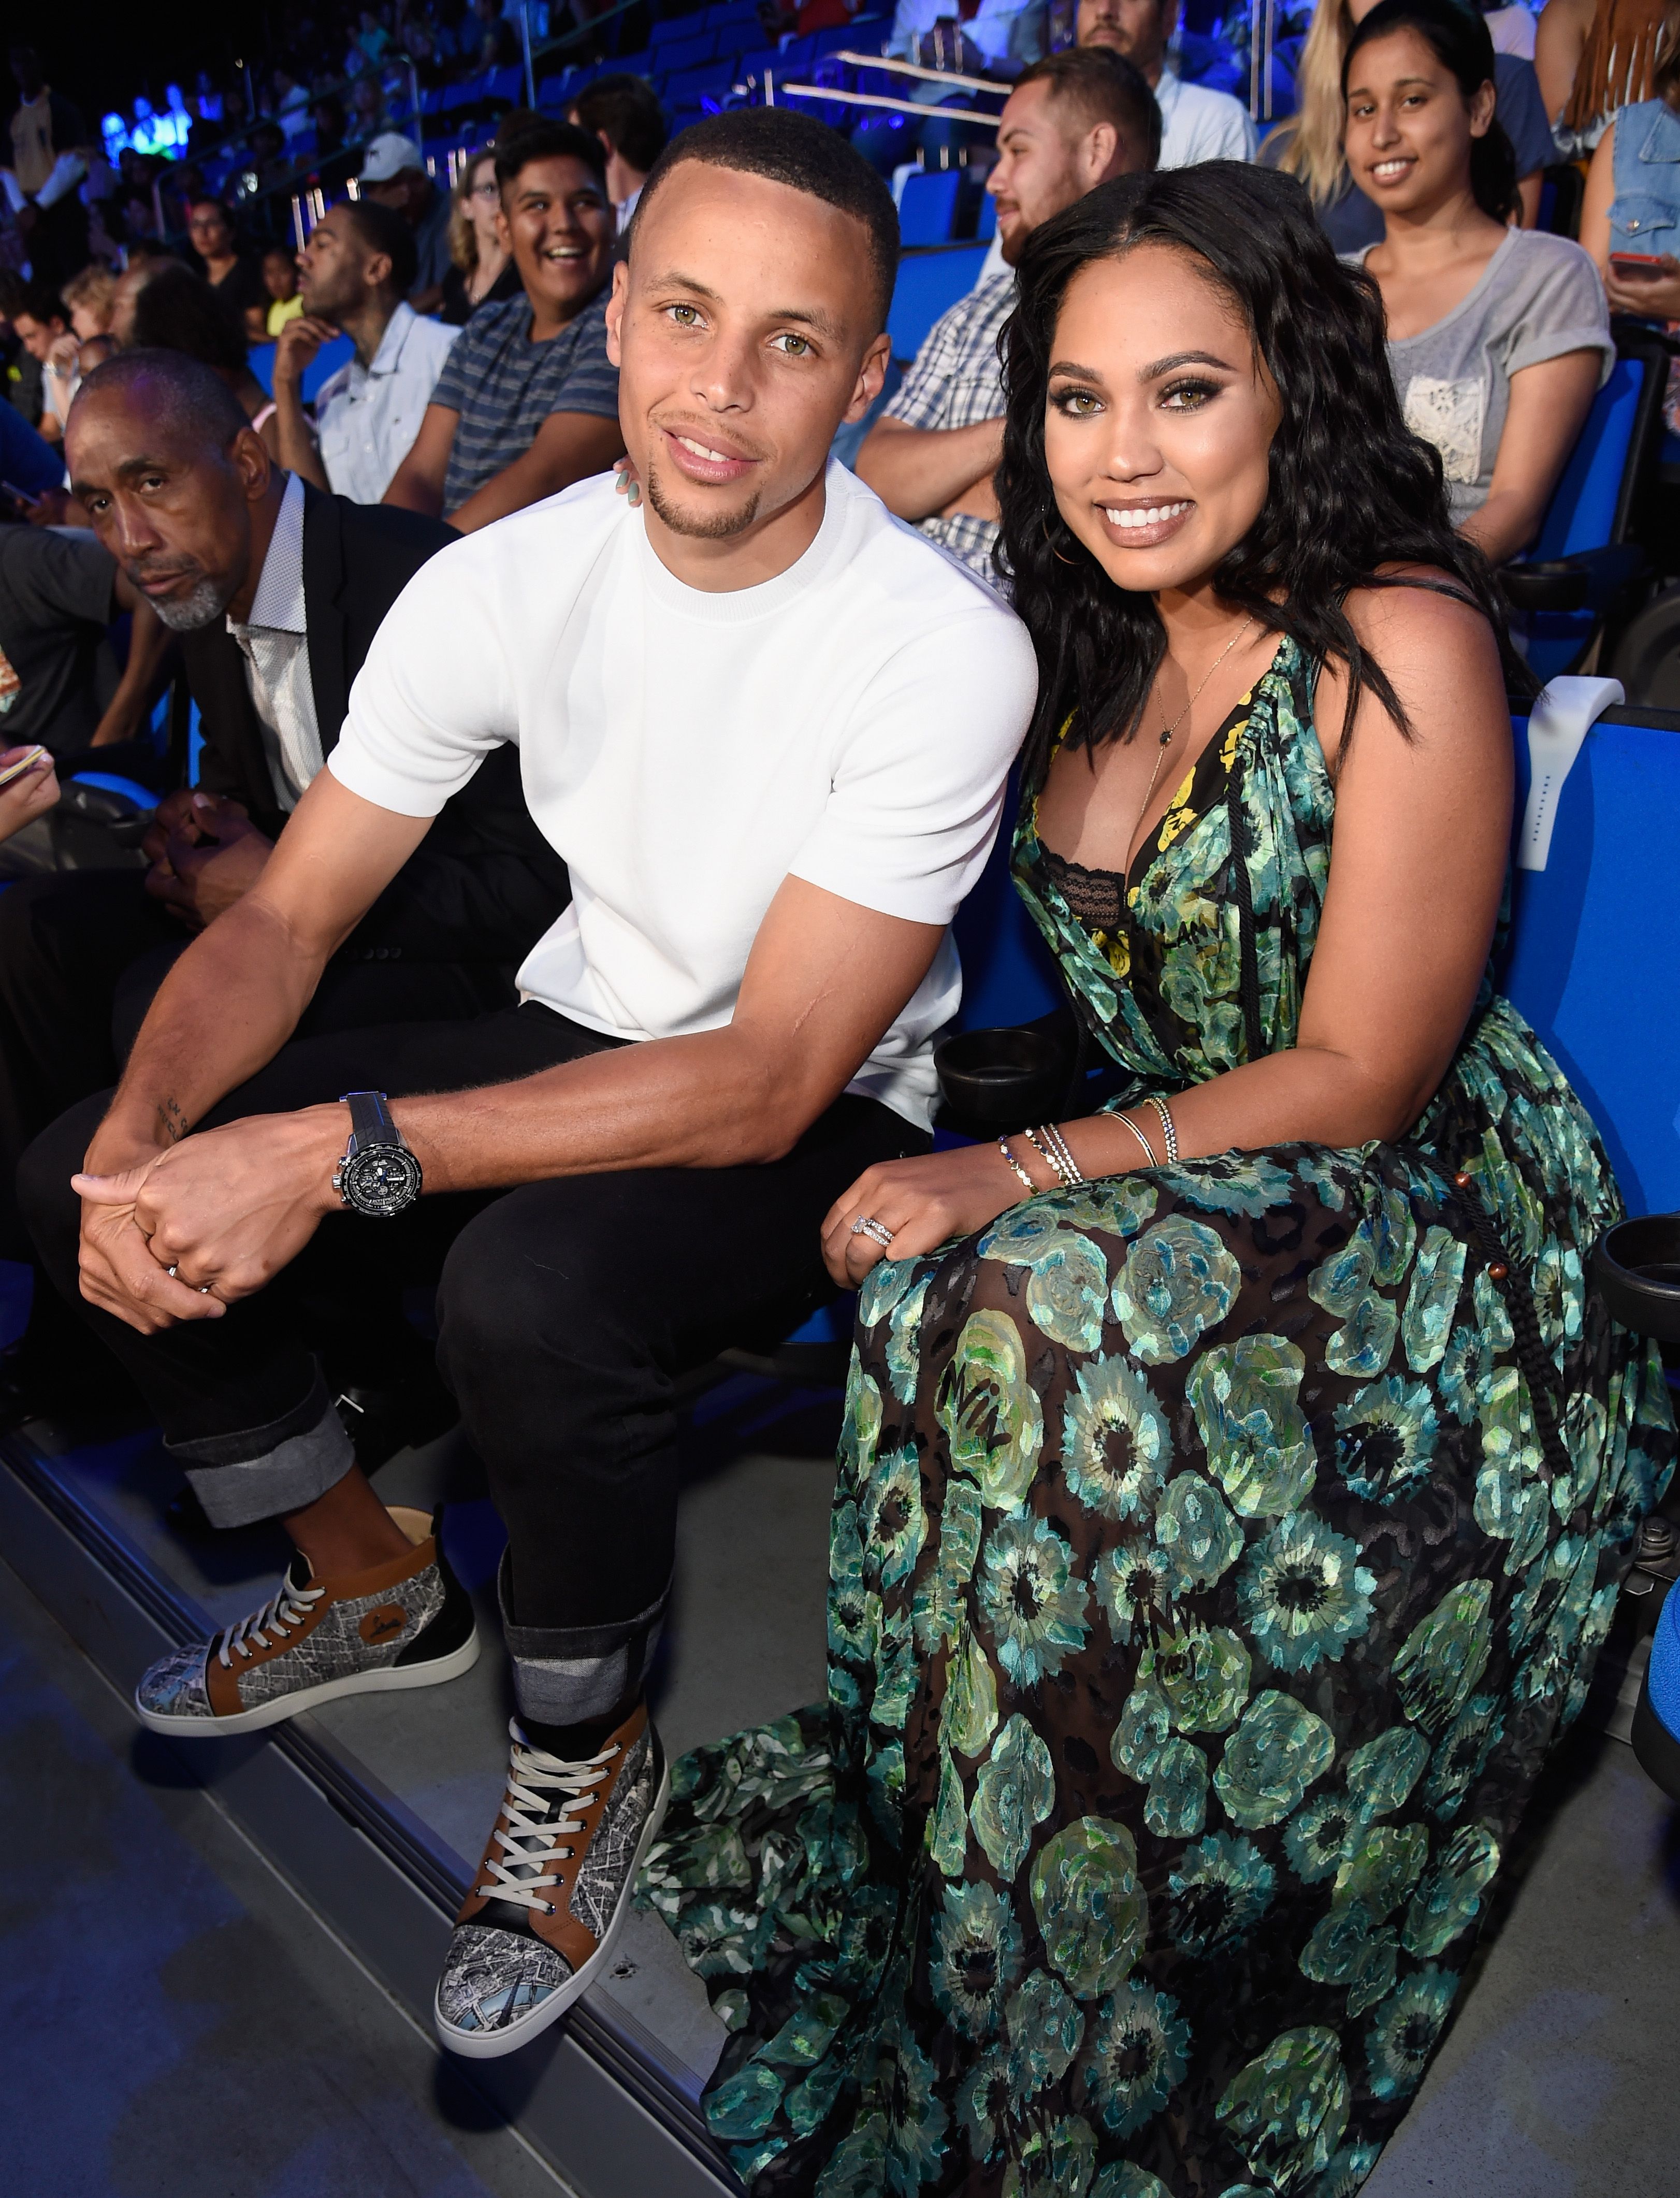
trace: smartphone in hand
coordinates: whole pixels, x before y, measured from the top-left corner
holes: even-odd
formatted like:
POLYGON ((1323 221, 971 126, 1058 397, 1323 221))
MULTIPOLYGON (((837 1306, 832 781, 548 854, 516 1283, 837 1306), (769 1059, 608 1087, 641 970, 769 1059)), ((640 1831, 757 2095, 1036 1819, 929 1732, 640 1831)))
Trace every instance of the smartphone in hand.
POLYGON ((0 788, 9 784, 37 765, 49 753, 38 743, 26 748, 12 761, 0 767, 0 788))
POLYGON ((1658 255, 1613 253, 1609 255, 1609 266, 1620 280, 1631 282, 1649 282, 1660 279, 1665 271, 1662 257, 1658 255))

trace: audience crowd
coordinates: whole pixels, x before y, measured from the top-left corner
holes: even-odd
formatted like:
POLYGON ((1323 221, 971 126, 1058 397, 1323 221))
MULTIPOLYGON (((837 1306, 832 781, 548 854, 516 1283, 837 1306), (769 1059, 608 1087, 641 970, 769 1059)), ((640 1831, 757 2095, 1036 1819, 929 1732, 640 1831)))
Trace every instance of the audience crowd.
MULTIPOLYGON (((753 106, 673 133, 653 87, 634 70, 593 75, 562 117, 502 102, 440 172, 408 98, 506 69, 522 52, 499 0, 402 0, 337 15, 290 0, 278 49, 246 84, 205 76, 167 112, 183 118, 178 158, 137 116, 114 154, 23 45, 10 55, 15 98, 0 199, 0 1256, 30 1260, 38 1284, 22 1366, 32 1398, 137 1388, 161 1425, 200 1529, 282 1518, 300 1553, 271 1603, 244 1627, 164 1661, 142 1686, 156 1729, 238 1731, 376 1682, 421 1686, 454 1676, 478 1653, 433 1521, 386 1510, 364 1476, 406 1441, 463 1412, 513 1537, 499 1585, 521 1719, 509 1800, 451 1949, 439 2023, 466 2054, 502 2051, 543 2027, 603 1951, 663 1805, 662 1759, 640 1689, 654 1651, 675 1535, 672 1382, 718 1344, 784 1334, 876 1247, 963 1240, 977 1306, 1003 1255, 928 1155, 933 1036, 950 1018, 961 980, 946 927, 980 873, 1024 737, 1041 784, 1096 670, 1142 643, 1094 604, 1094 557, 1166 541, 1184 506, 1080 504, 1061 474, 1076 427, 1107 415, 1190 440, 1209 388, 1241 387, 1251 424, 1284 404, 1253 357, 1223 363, 1206 297, 1178 294, 1162 237, 1212 236, 1229 209, 1227 290, 1270 281, 1365 405, 1371 463, 1440 515, 1409 555, 1492 610, 1491 568, 1519 557, 1538 534, 1615 356, 1610 315, 1680 325, 1680 0, 1317 0, 1276 51, 1288 100, 1259 125, 1176 0, 901 2, 891 21, 858 18, 872 49, 985 72, 1003 101, 994 137, 957 147, 996 221, 974 283, 904 358, 883 332, 898 268, 904 149, 934 166, 956 140, 907 76, 910 127, 852 132, 753 106), (1157 222, 1154 298, 1134 274, 1127 313, 1182 312, 1197 381, 1169 361, 1107 369, 1088 262, 1112 256, 1117 208, 1157 222), (85 768, 130 780, 151 809, 142 868, 60 869, 54 805, 85 768), (308 1171, 326 1154, 334 1213, 407 1214, 411 1133, 439 1194, 340 1266, 309 1247, 308 1171), (225 1304, 206 1248, 282 1175, 225 1304), (1065 320, 1086 313, 1084 364, 1028 356, 1055 292, 1065 320), (404 1308, 421 1282, 437 1290, 445 1390, 404 1308), (1583 180, 1579 243, 1546 224, 1583 180), (602 1492, 633 1486, 637 1548, 602 1492), (554 1231, 583 1248, 567 1272, 543 1263, 554 1231), (1049 608, 1065 585, 1069 631, 1052 647, 1049 608)), ((919 1383, 974 1488, 953 1469, 944 1500, 945 1546, 977 1548, 1003 1481, 1026 1334, 1001 1300, 934 1390, 895 1311, 904 1281, 864 1283, 883 1358, 847 1421, 853 1467, 919 1383)), ((1168 1221, 1179 1266, 1138 1283, 1119 1236, 1057 1238, 1064 1265, 1026 1305, 1057 1348, 1094 1350, 1111 1301, 1148 1368, 1185 1358, 1207 1299, 1240 1285, 1231 1215, 1262 1211, 1265 1183, 1168 1221)), ((962 1854, 970 1818, 954 1763, 1001 1686, 1053 1678, 1075 1635, 1023 1622, 1002 1679, 968 1648, 949 1572, 897 1620, 856 1620, 879 1689, 869 1738, 882 1792, 927 1776, 881 1747, 881 1702, 951 1648, 950 1694, 924 1720, 941 1765, 926 1841, 962 1854)), ((978 2158, 1034 2052, 1055 2061, 1059 1985, 983 2060, 1028 1911, 976 1880, 915 1941, 967 2056, 960 2098, 978 2158)), ((1300 1378, 1301 1351, 1165 1398, 1103 1358, 1067 1384, 1069 1482, 1112 1525, 1148 1483, 1168 1423, 1229 1426, 1300 1378)), ((1374 1273, 1467 1257, 1458 1210, 1397 1175, 1359 1188, 1379 1215, 1317 1297, 1348 1320, 1328 1365, 1347 1375, 1374 1273)), ((1125 1585, 1115 1540, 1101 1591, 1118 1629, 1294 1498, 1207 1490, 1125 1585)), ((1054 939, 1089 1004, 1127 968, 1129 842, 1107 868, 1020 843, 1044 909, 1116 911, 1077 951, 1054 939)), ((1200 1830, 1207 1774, 1167 1695, 1123 1730, 1154 1829, 1200 1830)), ((1197 1096, 1248 1074, 1260 1047, 1255 907, 1233 922, 1197 1096)), ((1064 1544, 1021 1495, 1012 1609, 1072 1611, 1064 1544)), ((1301 666, 1252 620, 1206 677, 1270 682, 1280 724, 1301 701, 1301 666)), ((908 1573, 923 1544, 900 1491, 862 1495, 848 1526, 908 1573)), ((1058 1132, 1003 1156, 1027 1196, 1094 1195, 1058 1132)), ((1421 652, 1497 688, 1492 650, 1420 609, 1421 652)), ((830 2112, 757 2071, 774 2145, 793 2148, 830 2112)), ((1142 2001, 1123 2037, 1112 1998, 1113 2069, 1181 2054, 1142 2001)), ((1267 495, 1265 443, 1203 462, 1209 510, 1251 480, 1267 495)), ((1369 1775, 1398 1811, 1428 1749, 1410 1730, 1369 1775)), ((1110 1857, 1067 1848, 1069 1884, 1106 1869, 1113 1933, 1131 1881, 1110 1857)), ((1021 1717, 1011 1774, 1029 1795, 1051 1758, 1021 1717)), ((1031 1836, 972 1801, 974 1835, 997 1858, 1031 1836)), ((845 20, 764 1, 764 37, 845 20)), ((1107 1122, 1177 1162, 1144 1104, 1107 1122)), ((1382 837, 1349 794, 1348 876, 1382 837)), ((1267 1013, 1284 1018, 1286 949, 1266 933, 1267 1013)), ((1035 1875, 1030 1898, 1053 1945, 1074 1928, 1035 1875)), ((738 2113, 736 2164, 749 2181, 772 2157, 738 2113)), ((786 2010, 828 2004, 790 1957, 786 2010)), ((1437 1878, 1421 1943, 1470 1880, 1437 1878)), ((1376 1584, 1351 1558, 1338 1590, 1351 1614, 1376 1584)), ((923 2101, 924 2129, 955 2128, 959 2093, 923 2101)), ((1487 1531, 1543 1555, 1543 1521, 1487 1531)), ((1375 2159, 1385 2124, 1335 2185, 1350 2193, 1375 2159)), ((1355 1195, 1328 1166, 1299 1201, 1355 1195)))

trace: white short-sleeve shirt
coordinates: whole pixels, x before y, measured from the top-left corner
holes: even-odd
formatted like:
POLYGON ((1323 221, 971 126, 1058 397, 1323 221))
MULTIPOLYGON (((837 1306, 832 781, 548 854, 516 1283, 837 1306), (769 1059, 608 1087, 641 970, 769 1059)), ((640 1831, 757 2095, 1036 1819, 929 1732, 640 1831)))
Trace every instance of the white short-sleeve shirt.
POLYGON ((1257 155, 1257 129, 1245 106, 1230 95, 1199 84, 1184 83, 1170 69, 1164 68, 1154 91, 1162 118, 1162 137, 1157 167, 1162 170, 1180 168, 1213 160, 1253 160, 1257 155))
MULTIPOLYGON (((806 553, 776 579, 730 593, 703 593, 675 579, 651 548, 642 517, 602 475, 451 544, 420 570, 392 608, 352 689, 345 733, 329 759, 333 776, 364 799, 404 815, 434 816, 496 745, 514 741, 531 815, 570 868, 573 901, 526 959, 520 991, 588 1027, 631 1040, 692 1033, 729 1023, 756 931, 789 875, 866 907, 917 922, 946 925, 982 869, 1000 823, 1005 781, 1037 695, 1034 653, 1015 616, 837 463, 829 464, 823 525, 806 553)), ((926 979, 850 1086, 925 1125, 935 1097, 931 1049, 961 1000, 961 969, 948 935, 926 979)))
POLYGON ((433 389, 460 330, 417 315, 404 303, 399 303, 369 367, 354 358, 326 380, 317 396, 317 435, 323 468, 333 491, 359 503, 379 503, 417 435, 433 389))

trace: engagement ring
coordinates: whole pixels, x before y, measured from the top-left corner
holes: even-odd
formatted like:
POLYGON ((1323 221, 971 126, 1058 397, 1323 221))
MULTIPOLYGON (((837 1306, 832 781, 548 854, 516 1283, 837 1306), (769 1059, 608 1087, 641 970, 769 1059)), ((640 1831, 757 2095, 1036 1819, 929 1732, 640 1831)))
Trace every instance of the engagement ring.
POLYGON ((893 1239, 894 1232, 873 1218, 863 1217, 853 1223, 851 1234, 865 1234, 884 1249, 889 1247, 893 1239))

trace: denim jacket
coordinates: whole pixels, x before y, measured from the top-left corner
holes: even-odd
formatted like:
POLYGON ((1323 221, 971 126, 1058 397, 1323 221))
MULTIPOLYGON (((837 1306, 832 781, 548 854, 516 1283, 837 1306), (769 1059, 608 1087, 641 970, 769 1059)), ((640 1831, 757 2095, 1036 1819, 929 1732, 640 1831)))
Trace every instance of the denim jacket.
POLYGON ((1680 258, 1680 117, 1662 100, 1653 100, 1625 108, 1616 115, 1613 173, 1615 195, 1609 215, 1612 251, 1649 254, 1671 253, 1680 258))

